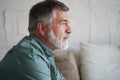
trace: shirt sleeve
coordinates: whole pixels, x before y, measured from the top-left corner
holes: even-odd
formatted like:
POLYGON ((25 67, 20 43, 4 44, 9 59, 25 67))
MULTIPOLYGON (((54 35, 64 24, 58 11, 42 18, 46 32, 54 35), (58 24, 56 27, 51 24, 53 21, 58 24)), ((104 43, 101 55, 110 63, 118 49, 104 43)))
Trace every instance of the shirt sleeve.
POLYGON ((16 57, 18 65, 17 66, 18 70, 17 68, 18 76, 19 79, 17 80, 51 80, 50 70, 48 65, 46 61, 45 61, 43 57, 37 54, 31 53, 30 51, 24 50, 19 51, 17 53, 17 57, 16 57))

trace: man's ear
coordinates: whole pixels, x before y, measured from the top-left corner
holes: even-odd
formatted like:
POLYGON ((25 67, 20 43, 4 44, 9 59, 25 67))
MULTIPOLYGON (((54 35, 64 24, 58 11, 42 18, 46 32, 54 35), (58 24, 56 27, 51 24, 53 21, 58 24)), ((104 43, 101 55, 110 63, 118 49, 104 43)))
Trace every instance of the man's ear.
POLYGON ((40 22, 37 24, 37 28, 38 32, 42 35, 45 35, 45 29, 46 27, 44 23, 40 22))

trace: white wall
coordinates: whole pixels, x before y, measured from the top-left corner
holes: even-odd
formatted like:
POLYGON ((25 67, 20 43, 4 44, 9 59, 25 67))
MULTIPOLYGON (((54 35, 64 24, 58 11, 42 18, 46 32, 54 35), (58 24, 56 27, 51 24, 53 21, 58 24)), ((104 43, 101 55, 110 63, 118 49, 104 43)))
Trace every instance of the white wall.
MULTIPOLYGON (((73 0, 60 0, 70 7, 70 14, 71 22, 72 32, 70 40, 70 49, 79 50, 79 46, 81 41, 85 41, 94 43, 103 44, 115 44, 120 45, 120 0, 73 0)), ((28 12, 32 5, 43 0, 0 0, 0 49, 7 48, 9 48, 15 44, 24 36, 28 34, 27 28, 28 26, 28 12)))

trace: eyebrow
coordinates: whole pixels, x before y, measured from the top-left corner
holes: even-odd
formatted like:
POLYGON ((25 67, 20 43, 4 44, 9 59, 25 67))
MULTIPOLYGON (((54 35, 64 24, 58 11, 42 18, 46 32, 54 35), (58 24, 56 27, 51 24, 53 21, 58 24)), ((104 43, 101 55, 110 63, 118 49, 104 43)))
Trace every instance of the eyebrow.
POLYGON ((70 23, 70 21, 66 20, 60 20, 60 22, 66 22, 70 23))

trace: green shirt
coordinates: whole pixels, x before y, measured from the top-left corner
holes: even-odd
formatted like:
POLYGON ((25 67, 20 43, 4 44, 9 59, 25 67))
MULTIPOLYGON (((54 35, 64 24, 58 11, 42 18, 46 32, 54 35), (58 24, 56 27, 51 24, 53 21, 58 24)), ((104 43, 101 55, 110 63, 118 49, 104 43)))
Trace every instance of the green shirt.
POLYGON ((30 34, 30 35, 23 38, 18 44, 8 51, 8 52, 4 58, 0 63, 0 80, 31 80, 64 80, 63 76, 61 74, 57 68, 56 67, 54 60, 54 55, 51 49, 50 49, 34 35, 32 34, 30 34))

